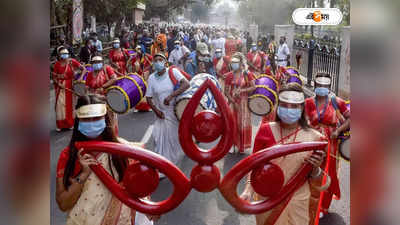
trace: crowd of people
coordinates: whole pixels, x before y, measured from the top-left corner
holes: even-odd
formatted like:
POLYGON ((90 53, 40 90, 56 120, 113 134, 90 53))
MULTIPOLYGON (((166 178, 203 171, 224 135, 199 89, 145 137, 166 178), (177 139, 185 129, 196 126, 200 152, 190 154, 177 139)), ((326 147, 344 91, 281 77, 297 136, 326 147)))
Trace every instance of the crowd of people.
MULTIPOLYGON (((130 162, 124 158, 117 158, 105 153, 94 156, 89 154, 81 155, 74 145, 75 141, 100 140, 136 145, 118 137, 118 115, 106 107, 106 90, 122 77, 130 73, 138 73, 147 83, 148 87, 143 99, 135 108, 140 111, 153 111, 157 118, 154 123, 153 136, 155 143, 155 151, 177 165, 184 154, 179 144, 178 132, 179 122, 174 111, 174 105, 177 97, 190 88, 190 79, 201 73, 210 74, 217 79, 234 115, 234 146, 231 153, 256 152, 275 145, 322 140, 329 141, 328 149, 282 157, 274 161, 284 172, 285 182, 306 162, 312 164, 314 168, 307 182, 271 212, 256 215, 257 225, 274 224, 312 224, 327 212, 333 198, 340 198, 340 190, 337 175, 338 135, 350 127, 350 115, 345 101, 331 93, 331 78, 329 74, 319 73, 315 80, 315 97, 306 98, 301 86, 286 83, 287 75, 284 69, 290 65, 291 54, 283 35, 277 44, 271 35, 268 43, 262 38, 254 43, 248 33, 232 29, 220 29, 209 26, 200 27, 150 26, 143 25, 132 31, 123 30, 121 36, 112 41, 112 48, 105 57, 102 43, 94 32, 80 51, 79 58, 74 59, 71 48, 64 43, 54 51, 57 58, 52 75, 55 86, 56 99, 55 103, 57 130, 73 129, 70 145, 62 151, 57 168, 57 201, 61 210, 69 212, 67 224, 99 224, 110 214, 118 224, 131 224, 135 214, 115 198, 104 186, 100 185, 88 166, 100 163, 111 172, 115 180, 121 180, 125 169, 130 162), (262 74, 268 74, 279 83, 278 100, 275 108, 269 115, 264 117, 257 134, 252 134, 252 113, 249 109, 248 102, 249 97, 256 88, 255 80, 262 74), (77 95, 73 88, 74 81, 84 81, 87 89, 84 95, 77 95), (332 181, 330 187, 322 192, 318 189, 328 177, 332 181), (255 136, 254 146, 250 145, 255 136), (86 200, 93 197, 93 201, 86 200)), ((241 197, 249 201, 265 199, 252 190, 249 174, 249 181, 241 197)), ((159 217, 148 216, 151 221, 159 217)))

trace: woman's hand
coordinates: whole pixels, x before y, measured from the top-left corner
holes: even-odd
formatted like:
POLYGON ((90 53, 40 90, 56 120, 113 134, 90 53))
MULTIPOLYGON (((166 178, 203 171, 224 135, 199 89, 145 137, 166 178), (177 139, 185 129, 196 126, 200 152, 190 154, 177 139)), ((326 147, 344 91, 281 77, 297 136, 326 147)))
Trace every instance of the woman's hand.
POLYGON ((87 154, 82 155, 83 149, 82 147, 78 152, 78 158, 80 163, 82 167, 82 172, 85 173, 90 173, 90 171, 91 171, 89 166, 92 165, 97 165, 98 163, 96 159, 91 155, 86 153, 87 154))
POLYGON ((164 113, 159 110, 156 110, 155 113, 157 117, 161 119, 165 119, 165 117, 164 113))
POLYGON ((336 130, 332 132, 330 138, 333 139, 337 139, 339 135, 339 134, 338 130, 336 130))
POLYGON ((316 168, 319 168, 324 160, 324 159, 326 155, 325 151, 319 150, 315 150, 312 155, 305 159, 305 161, 311 164, 316 168))
POLYGON ((170 94, 169 96, 164 99, 164 105, 167 105, 168 106, 170 102, 173 98, 170 94))
POLYGON ((247 189, 246 188, 240 196, 240 198, 249 202, 251 202, 253 195, 252 191, 247 189))
POLYGON ((233 93, 233 98, 237 98, 240 97, 241 91, 240 87, 239 89, 234 90, 233 93))
POLYGON ((158 221, 159 220, 161 216, 159 215, 152 215, 146 214, 146 217, 151 221, 158 221))

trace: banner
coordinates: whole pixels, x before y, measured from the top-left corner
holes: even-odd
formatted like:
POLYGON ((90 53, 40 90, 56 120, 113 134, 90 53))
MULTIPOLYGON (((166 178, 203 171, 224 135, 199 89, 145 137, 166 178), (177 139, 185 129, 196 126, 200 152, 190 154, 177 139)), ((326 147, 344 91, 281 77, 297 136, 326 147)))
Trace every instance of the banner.
POLYGON ((83 23, 83 5, 82 0, 73 0, 73 15, 72 20, 73 40, 73 44, 76 44, 81 43, 82 39, 83 23))

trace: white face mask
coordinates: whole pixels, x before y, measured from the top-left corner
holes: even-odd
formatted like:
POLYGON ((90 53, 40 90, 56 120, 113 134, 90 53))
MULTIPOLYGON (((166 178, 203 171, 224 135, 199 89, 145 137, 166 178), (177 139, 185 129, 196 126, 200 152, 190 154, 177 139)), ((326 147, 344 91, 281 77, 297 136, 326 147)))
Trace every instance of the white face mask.
POLYGON ((238 63, 232 63, 231 66, 234 71, 236 71, 240 68, 240 64, 238 63))

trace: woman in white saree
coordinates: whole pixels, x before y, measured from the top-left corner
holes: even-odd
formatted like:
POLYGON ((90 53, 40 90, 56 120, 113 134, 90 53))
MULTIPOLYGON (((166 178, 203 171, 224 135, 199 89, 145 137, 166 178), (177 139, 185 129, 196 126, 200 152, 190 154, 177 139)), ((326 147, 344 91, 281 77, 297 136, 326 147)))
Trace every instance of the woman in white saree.
MULTIPOLYGON (((81 150, 76 149, 75 142, 92 140, 101 141, 107 141, 128 144, 137 144, 135 143, 130 143, 116 136, 110 122, 110 118, 108 117, 106 105, 95 96, 84 96, 78 99, 75 123, 71 141, 68 147, 63 150, 58 161, 57 170, 56 199, 60 209, 68 213, 66 225, 134 225, 137 213, 122 203, 107 189, 96 175, 91 170, 89 166, 96 164, 101 164, 117 181, 121 181, 125 170, 130 161, 128 159, 105 153, 98 153, 97 155, 87 154, 81 155, 81 150)), ((148 224, 153 224, 149 221, 159 218, 155 216, 148 216, 149 219, 148 224)))

